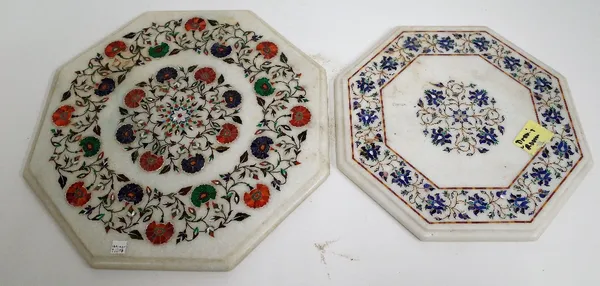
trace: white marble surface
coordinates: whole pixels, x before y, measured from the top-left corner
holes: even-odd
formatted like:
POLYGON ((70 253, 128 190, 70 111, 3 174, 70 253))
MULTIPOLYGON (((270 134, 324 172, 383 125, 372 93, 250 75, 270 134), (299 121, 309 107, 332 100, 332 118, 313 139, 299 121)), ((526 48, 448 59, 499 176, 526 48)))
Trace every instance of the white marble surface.
POLYGON ((425 174, 439 187, 491 187, 508 186, 530 159, 530 155, 514 146, 512 140, 529 119, 537 120, 529 90, 525 88, 477 56, 467 56, 445 57, 426 56, 419 58, 382 90, 385 114, 387 141, 391 148, 402 154, 408 161, 425 174), (497 100, 496 107, 505 119, 502 125, 506 130, 505 134, 498 136, 498 145, 488 146, 489 152, 466 157, 464 153, 450 152, 443 152, 443 147, 430 144, 430 134, 424 136, 420 117, 415 115, 416 110, 415 106, 421 98, 424 102, 424 90, 436 89, 431 83, 448 82, 450 79, 463 84, 477 84, 476 88, 486 90, 489 97, 497 100), (431 156, 422 156, 427 153, 431 156), (403 122, 398 124, 393 122, 403 122))
POLYGON ((421 240, 446 241, 510 241, 535 240, 540 236, 593 166, 593 159, 576 111, 566 79, 557 72, 489 28, 469 26, 453 27, 413 26, 397 28, 372 49, 343 71, 336 79, 335 88, 337 165, 350 179, 421 240), (552 140, 533 156, 513 144, 514 139, 529 120, 537 122, 554 134, 552 140))
MULTIPOLYGON (((98 285, 196 285, 200 283, 220 285, 281 285, 283 280, 288 285, 480 285, 483 281, 489 285, 598 285, 600 280, 596 273, 596 261, 600 251, 595 213, 600 196, 593 182, 600 173, 594 168, 540 239, 533 243, 423 243, 418 240, 334 167, 328 180, 302 204, 233 271, 220 273, 127 271, 91 269, 84 261, 19 175, 54 69, 145 10, 192 9, 252 9, 293 43, 322 63, 328 70, 330 79, 398 25, 488 25, 559 71, 568 79, 584 128, 591 130, 600 119, 596 86, 600 58, 579 48, 599 45, 597 38, 591 36, 600 24, 596 1, 505 1, 496 4, 480 1, 431 1, 425 2, 383 1, 355 2, 340 9, 338 1, 266 1, 183 2, 147 1, 136 3, 117 1, 88 2, 76 1, 17 1, 6 5, 0 18, 4 37, 15 41, 1 46, 3 96, 13 95, 8 105, 2 105, 0 115, 5 138, 2 151, 0 216, 3 226, 0 236, 0 274, 2 285, 98 285), (338 240, 323 249, 326 265, 321 260, 321 252, 313 245, 338 240), (355 259, 351 261, 334 253, 343 254, 355 259)), ((588 139, 595 157, 600 136, 588 130, 588 139)))
MULTIPOLYGON (((323 69, 277 34, 249 11, 191 11, 187 12, 149 12, 142 15, 63 66, 58 73, 48 101, 46 115, 41 118, 41 127, 25 170, 25 176, 86 260, 95 268, 222 271, 232 269, 272 230, 327 177, 329 172, 326 76, 323 69), (77 78, 76 90, 70 85, 77 72, 88 67, 88 61, 114 40, 123 40, 130 46, 147 43, 141 40, 122 39, 121 35, 139 31, 156 23, 161 31, 181 19, 176 43, 154 34, 148 38, 170 43, 172 52, 178 47, 182 52, 164 57, 146 56, 144 65, 133 67, 109 95, 100 96, 90 88, 87 95, 84 88, 103 78, 118 78, 119 67, 132 67, 127 58, 138 58, 125 51, 118 56, 104 55, 102 61, 117 73, 99 76, 87 70, 80 73, 94 76, 77 78), (276 68, 246 76, 242 68, 224 63, 212 49, 213 41, 209 41, 206 55, 199 55, 194 49, 204 42, 185 44, 185 37, 197 39, 201 33, 187 31, 186 21, 195 17, 206 19, 206 30, 219 35, 242 35, 244 31, 227 30, 232 34, 220 34, 210 21, 234 25, 239 22, 239 28, 262 36, 261 40, 252 40, 252 35, 243 37, 247 48, 234 50, 229 57, 241 61, 242 56, 233 56, 235 51, 257 62, 255 66, 266 67, 273 63, 283 68, 287 62, 294 70, 286 70, 288 76, 276 72, 276 68), (142 106, 167 106, 181 104, 188 120, 200 120, 205 123, 187 123, 186 128, 162 129, 170 123, 159 117, 158 107, 141 108, 142 106), (90 156, 79 153, 79 140, 71 144, 49 131, 54 128, 67 135, 71 130, 87 138, 98 138, 101 146, 90 156), (225 124, 233 124, 239 133, 234 141, 225 144, 211 137, 210 130, 216 128, 218 133, 225 124), (80 203, 68 201, 64 195, 77 182, 84 184, 92 198, 80 203), (279 94, 258 95, 249 79, 256 78, 256 82, 269 76, 279 94), (173 229, 159 242, 148 235, 152 222, 169 224, 173 229), (53 120, 53 113, 60 105, 76 108, 69 123, 53 120), (164 162, 153 171, 143 169, 142 154, 159 154, 164 162), (292 122, 289 115, 295 105, 310 109, 310 121, 292 122), (194 71, 208 66, 216 72, 215 80, 206 83, 195 80, 194 71), (139 108, 132 108, 126 96, 130 90, 141 88, 146 92, 139 108), (197 186, 207 186, 217 193, 199 202, 193 190, 182 194, 180 190, 186 187, 196 191, 197 186), (240 92, 241 101, 235 109, 219 103, 230 90, 240 92), (265 41, 277 42, 276 55, 268 54, 263 57, 254 47, 265 41), (133 123, 136 138, 124 145, 118 130, 133 123), (271 141, 268 153, 261 153, 252 146, 260 136, 268 136, 271 141), (108 252, 113 241, 128 241, 126 254, 112 255, 108 252), (89 123, 81 118, 99 116, 93 127, 100 126, 101 134, 94 133, 91 127, 82 132, 77 123, 89 123), (132 184, 142 187, 135 200, 127 202, 123 189, 132 184), (183 162, 202 155, 201 169, 193 172, 183 162), (108 158, 107 167, 94 166, 94 174, 87 175, 84 163, 92 167, 100 157, 108 158), (105 107, 98 113, 91 112, 83 102, 85 98, 105 107), (169 142, 180 142, 161 153, 149 147, 169 142), (174 67, 170 80, 158 79, 158 73, 174 67), (261 185, 262 198, 253 203, 251 191, 261 185), (113 178, 109 170, 125 176, 126 181, 102 179, 102 176, 113 178), (264 107, 274 106, 263 119, 263 108, 257 104, 258 98, 265 101, 264 107), (188 109, 183 102, 191 96, 197 107, 188 109), (54 171, 55 161, 61 177, 67 181, 62 189, 58 182, 59 174, 54 171), (162 200, 154 199, 158 192, 175 194, 176 199, 160 195, 162 200), (98 207, 102 196, 110 196, 110 204, 98 207), (141 155, 133 157, 127 147, 134 148, 141 155), (218 146, 229 148, 223 152, 209 150, 218 146), (283 183, 278 191, 271 182, 275 180, 283 183), (268 128, 256 126, 263 120, 268 121, 268 128), (152 132, 145 139, 141 127, 152 132), (51 140, 67 146, 52 147, 51 140), (72 94, 68 99, 62 95, 67 89, 72 94), (193 143, 206 151, 194 151, 193 143), (301 89, 288 93, 282 92, 296 87, 301 89), (223 174, 230 174, 231 180, 222 179, 223 174), (193 150, 188 154, 178 154, 183 150, 193 150), (274 129, 284 134, 277 138, 274 129), (212 145, 206 145, 203 140, 212 140, 212 145), (90 215, 81 215, 88 207, 90 215), (187 131, 186 137, 176 132, 187 131), (294 78, 292 73, 305 75, 294 78), (308 102, 300 101, 305 94, 308 102), (184 211, 189 218, 181 219, 184 211), (257 169, 265 165, 264 173, 257 169), (180 234, 186 235, 180 243, 180 234), (139 237, 132 236, 136 230, 139 237)), ((233 46, 237 38, 222 42, 233 46)), ((249 71, 256 67, 243 61, 249 71)), ((169 118, 175 115, 166 107, 169 118)))

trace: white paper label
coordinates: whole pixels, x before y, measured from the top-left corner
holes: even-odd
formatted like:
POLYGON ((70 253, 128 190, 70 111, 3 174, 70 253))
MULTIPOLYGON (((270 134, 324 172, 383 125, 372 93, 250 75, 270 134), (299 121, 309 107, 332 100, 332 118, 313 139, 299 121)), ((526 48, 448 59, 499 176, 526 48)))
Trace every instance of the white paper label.
POLYGON ((113 254, 125 254, 127 247, 127 241, 117 241, 113 240, 112 243, 112 245, 110 253, 113 254))

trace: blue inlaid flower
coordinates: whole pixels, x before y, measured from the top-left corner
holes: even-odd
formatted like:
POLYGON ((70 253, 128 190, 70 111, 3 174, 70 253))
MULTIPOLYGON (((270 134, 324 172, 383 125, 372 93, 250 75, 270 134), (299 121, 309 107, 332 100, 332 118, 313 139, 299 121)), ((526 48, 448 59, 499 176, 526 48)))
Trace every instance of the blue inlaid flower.
POLYGON ((182 169, 187 173, 195 173, 199 171, 204 167, 205 161, 204 157, 200 154, 195 155, 195 156, 185 159, 182 160, 181 165, 182 169))
POLYGON ((431 215, 437 214, 441 214, 447 207, 446 202, 443 198, 441 198, 439 193, 438 193, 433 196, 431 195, 427 195, 427 198, 425 202, 426 204, 425 208, 429 211, 431 215))
POLYGON ((380 146, 377 145, 373 143, 369 144, 365 144, 361 149, 360 155, 364 157, 368 160, 374 161, 377 160, 377 159, 380 154, 380 146))
POLYGON ((489 208, 489 204, 485 199, 481 197, 477 194, 473 195, 475 196, 469 196, 467 201, 468 207, 469 210, 473 211, 474 214, 477 215, 480 213, 484 212, 489 208))
POLYGON ((554 154, 560 156, 558 157, 569 159, 570 156, 575 154, 574 153, 571 147, 566 141, 562 140, 562 141, 556 143, 551 147, 554 151, 554 154))
POLYGON ((417 52, 421 46, 421 45, 418 39, 413 37, 407 37, 404 42, 403 47, 409 50, 411 50, 417 52))
POLYGON ((454 110, 453 113, 454 122, 457 123, 464 123, 468 122, 469 117, 467 113, 467 110, 454 110))
POLYGON ((529 209, 529 199, 526 197, 524 197, 520 194, 516 195, 512 194, 510 194, 510 198, 508 200, 509 205, 510 203, 510 208, 515 212, 519 212, 524 215, 525 210, 529 209))
POLYGON ((443 145, 447 143, 451 143, 450 139, 451 135, 445 130, 443 128, 439 127, 438 129, 432 129, 431 131, 431 135, 432 143, 437 146, 438 145, 443 145))
POLYGON ((367 126, 371 124, 376 120, 378 119, 378 116, 377 116, 375 111, 373 110, 361 109, 359 113, 357 113, 357 117, 358 116, 360 122, 362 122, 364 126, 367 126))
POLYGON ((460 219, 466 220, 470 219, 470 216, 466 213, 459 213, 458 216, 460 219))
POLYGON ((556 124, 561 124, 561 121, 564 120, 559 110, 558 110, 554 107, 550 107, 549 109, 545 110, 542 114, 542 115, 545 119, 546 122, 556 124))
POLYGON ((513 71, 519 67, 521 67, 520 59, 509 56, 508 56, 504 58, 504 62, 503 60, 506 69, 511 69, 509 70, 513 71))
POLYGON ((535 82, 534 90, 539 90, 540 92, 544 92, 552 89, 552 87, 551 82, 547 79, 543 77, 536 77, 535 82))
POLYGON ((498 144, 497 134, 495 133, 495 129, 493 128, 483 127, 477 135, 480 144, 494 145, 498 144))
POLYGON ((271 145, 272 144, 274 143, 272 139, 266 136, 262 136, 253 140, 250 147, 251 147, 251 153, 257 158, 261 159, 265 159, 269 156, 268 152, 270 151, 271 145))
POLYGON ((119 201, 125 201, 134 204, 140 203, 142 199, 144 194, 142 187, 139 185, 134 183, 130 183, 122 187, 119 191, 117 196, 119 201))
POLYGON ((361 93, 365 93, 369 92, 375 88, 375 85, 373 81, 367 78, 363 77, 360 78, 360 79, 356 81, 357 86, 361 92, 361 93))
POLYGON ((489 47, 490 42, 484 37, 480 37, 472 40, 472 42, 479 51, 486 51, 490 48, 489 47))
POLYGON ((403 168, 398 169, 400 170, 396 170, 390 175, 393 177, 392 182, 400 186, 405 186, 403 187, 409 186, 412 180, 412 179, 411 175, 410 177, 411 171, 403 168))
POLYGON ((160 69, 157 73, 156 78, 158 82, 163 83, 168 80, 173 79, 177 77, 177 71, 175 68, 171 67, 167 67, 160 69))
POLYGON ((541 186, 542 185, 549 186, 549 183, 552 179, 551 174, 549 169, 542 167, 536 168, 534 167, 531 172, 531 176, 534 182, 541 186))
POLYGON ((100 82, 97 87, 94 91, 95 94, 99 96, 105 96, 111 93, 115 88, 115 82, 113 79, 109 78, 105 78, 100 81, 100 82))
POLYGON ((487 91, 482 89, 482 90, 476 89, 478 90, 473 91, 469 91, 470 96, 469 98, 472 102, 480 107, 484 105, 488 105, 488 101, 489 97, 487 95, 487 91))
POLYGON ((218 58, 222 58, 228 56, 232 51, 232 47, 230 46, 225 45, 217 43, 214 43, 211 47, 211 54, 216 57, 218 58))
POLYGON ((396 58, 385 56, 384 55, 380 63, 382 69, 385 70, 392 71, 397 69, 398 63, 396 58))
POLYGON ((544 198, 549 195, 550 192, 547 190, 539 189, 538 191, 538 195, 540 198, 544 198))
POLYGON ((438 106, 442 103, 445 98, 442 91, 441 91, 433 89, 429 90, 425 90, 426 99, 429 106, 438 106))
POLYGON ((440 47, 441 48, 447 51, 449 51, 454 48, 455 43, 453 39, 448 36, 438 40, 438 44, 440 47))
POLYGON ((135 133, 134 135, 133 125, 129 124, 127 124, 119 127, 116 132, 116 138, 119 143, 124 144, 128 144, 133 142, 136 138, 135 133))
POLYGON ((223 98, 226 104, 226 107, 230 108, 234 108, 238 106, 242 102, 242 98, 240 93, 234 90, 229 90, 223 93, 223 98))

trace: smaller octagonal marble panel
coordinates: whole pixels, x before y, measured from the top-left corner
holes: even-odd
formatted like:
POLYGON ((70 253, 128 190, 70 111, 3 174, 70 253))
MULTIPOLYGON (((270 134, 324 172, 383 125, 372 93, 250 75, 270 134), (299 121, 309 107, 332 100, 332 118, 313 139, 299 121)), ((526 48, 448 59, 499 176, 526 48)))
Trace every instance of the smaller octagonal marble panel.
POLYGON ((539 236, 592 165, 591 156, 564 77, 485 27, 403 27, 397 29, 377 47, 340 75, 336 83, 337 155, 338 167, 362 189, 419 238, 423 240, 533 240, 539 236), (528 121, 534 121, 554 133, 552 140, 533 156, 514 145, 513 141, 528 121))
POLYGON ((327 177, 329 170, 328 150, 326 78, 324 70, 251 12, 245 11, 146 12, 58 70, 24 174, 26 179, 82 255, 92 267, 173 270, 229 270, 237 264, 327 177))

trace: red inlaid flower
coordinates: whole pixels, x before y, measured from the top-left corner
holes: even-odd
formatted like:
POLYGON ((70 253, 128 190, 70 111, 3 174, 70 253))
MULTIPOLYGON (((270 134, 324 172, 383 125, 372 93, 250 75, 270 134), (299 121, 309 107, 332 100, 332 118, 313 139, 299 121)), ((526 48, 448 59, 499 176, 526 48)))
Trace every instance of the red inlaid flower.
POLYGON ((127 48, 126 44, 122 41, 115 41, 111 43, 105 48, 105 53, 109 58, 113 58, 114 57, 121 52, 126 50, 127 48))
POLYGON ((290 123, 292 126, 299 127, 303 126, 309 123, 311 119, 311 114, 309 110, 306 107, 302 106, 296 106, 291 109, 291 116, 290 123))
POLYGON ((174 227, 170 222, 165 224, 166 223, 158 223, 154 221, 148 225, 145 232, 146 236, 151 243, 157 245, 165 243, 171 238, 174 232, 174 227))
POLYGON ((74 107, 68 105, 64 105, 60 107, 53 113, 52 117, 53 123, 57 126, 65 126, 69 124, 73 113, 75 111, 74 107))
POLYGON ((84 186, 84 183, 80 181, 73 184, 69 187, 66 193, 66 199, 69 204, 76 207, 80 207, 84 205, 90 200, 91 196, 91 195, 84 186))
POLYGON ((261 184, 257 184, 256 188, 251 191, 244 194, 244 201, 247 206, 251 208, 260 208, 267 204, 269 200, 270 195, 269 188, 265 185, 261 184))
POLYGON ((256 48, 264 57, 266 59, 270 59, 277 55, 278 51, 278 49, 277 45, 271 42, 267 41, 258 44, 256 48))
POLYGON ((154 171, 158 169, 162 166, 164 161, 163 157, 156 155, 149 151, 147 151, 140 156, 140 166, 146 171, 150 172, 154 171))
POLYGON ((227 144, 233 142, 237 137, 239 133, 238 129, 235 125, 230 123, 227 123, 222 126, 222 128, 220 132, 216 137, 217 141, 223 144, 227 144))
POLYGON ((124 99, 124 102, 127 107, 132 108, 137 108, 140 104, 141 100, 145 97, 145 92, 141 89, 134 89, 127 93, 127 94, 124 99))
POLYGON ((204 83, 209 84, 211 83, 216 79, 216 75, 215 71, 211 68, 207 67, 204 67, 195 72, 194 76, 196 80, 206 82, 204 83))
POLYGON ((206 27, 206 22, 204 19, 196 17, 195 17, 188 20, 185 25, 185 29, 188 31, 195 30, 201 31, 205 29, 206 27))

